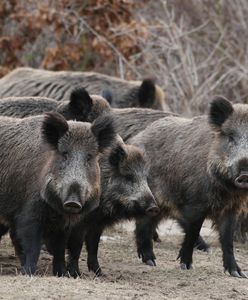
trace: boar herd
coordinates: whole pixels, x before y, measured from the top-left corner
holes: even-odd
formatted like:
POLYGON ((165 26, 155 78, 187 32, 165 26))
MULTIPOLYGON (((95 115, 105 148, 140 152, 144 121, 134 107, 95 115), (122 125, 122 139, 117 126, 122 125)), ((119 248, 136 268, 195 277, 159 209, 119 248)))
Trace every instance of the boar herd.
POLYGON ((138 255, 144 263, 155 267, 156 259, 153 249, 153 240, 158 241, 157 225, 164 218, 174 218, 184 231, 184 238, 178 257, 182 269, 192 269, 194 248, 206 251, 209 246, 199 234, 205 218, 211 219, 218 233, 223 255, 224 270, 234 277, 248 278, 235 260, 233 240, 238 227, 248 229, 248 104, 233 104, 222 96, 215 97, 210 103, 208 114, 191 118, 185 118, 169 111, 162 89, 150 79, 139 81, 127 81, 97 73, 37 70, 29 68, 18 68, 0 80, 0 237, 9 232, 16 253, 20 261, 23 274, 34 275, 42 246, 53 256, 53 275, 80 277, 79 259, 84 242, 86 246, 88 269, 99 276, 103 274, 98 261, 98 249, 100 238, 105 228, 124 220, 136 220, 135 234, 138 255), (69 259, 64 261, 67 250, 69 259))

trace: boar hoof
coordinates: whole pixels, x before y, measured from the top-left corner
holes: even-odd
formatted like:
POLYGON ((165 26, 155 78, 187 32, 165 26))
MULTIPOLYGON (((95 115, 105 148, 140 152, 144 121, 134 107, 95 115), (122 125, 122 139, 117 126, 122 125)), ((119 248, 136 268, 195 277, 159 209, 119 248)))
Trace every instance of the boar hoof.
POLYGON ((155 260, 150 259, 145 262, 147 265, 154 267, 152 266, 156 266, 156 264, 155 260))
POLYGON ((36 267, 32 266, 34 267, 30 266, 22 266, 21 273, 22 275, 26 275, 30 276, 34 275, 36 271, 36 267))
POLYGON ((188 264, 184 263, 180 263, 180 267, 182 270, 186 270, 193 269, 193 265, 190 263, 188 264))
POLYGON ((65 267, 57 266, 59 267, 54 267, 53 270, 53 275, 58 277, 67 276, 68 276, 68 273, 65 267))
POLYGON ((68 276, 74 278, 81 277, 81 273, 78 267, 70 266, 67 267, 68 276))
POLYGON ((161 243, 162 241, 159 237, 158 235, 158 237, 154 237, 154 241, 158 243, 161 243))
POLYGON ((95 276, 98 277, 105 277, 105 275, 102 271, 100 267, 98 269, 94 270, 95 276))
POLYGON ((89 271, 93 271, 97 277, 100 277, 105 276, 101 269, 101 268, 98 263, 96 264, 97 263, 92 263, 88 262, 88 269, 89 271))
POLYGON ((234 270, 230 272, 230 275, 237 278, 244 278, 248 279, 248 276, 244 273, 242 271, 238 271, 234 270))

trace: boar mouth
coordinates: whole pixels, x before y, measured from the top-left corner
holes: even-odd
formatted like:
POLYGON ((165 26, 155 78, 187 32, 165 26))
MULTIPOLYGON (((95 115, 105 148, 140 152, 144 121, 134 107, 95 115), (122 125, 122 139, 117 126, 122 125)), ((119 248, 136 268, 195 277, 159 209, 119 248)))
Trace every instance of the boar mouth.
POLYGON ((244 189, 248 189, 248 173, 246 172, 241 172, 241 173, 235 180, 235 185, 237 188, 244 189))

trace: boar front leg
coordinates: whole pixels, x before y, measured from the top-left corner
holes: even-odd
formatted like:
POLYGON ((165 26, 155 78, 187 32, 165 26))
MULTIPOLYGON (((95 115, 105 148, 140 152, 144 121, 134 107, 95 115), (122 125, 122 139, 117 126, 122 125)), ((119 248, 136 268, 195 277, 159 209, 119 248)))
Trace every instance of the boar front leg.
POLYGON ((65 265, 65 252, 67 240, 67 236, 66 235, 63 231, 59 231, 53 232, 50 231, 48 236, 46 238, 47 248, 51 253, 53 256, 53 275, 59 277, 63 276, 67 274, 67 271, 65 265))
POLYGON ((220 222, 219 223, 219 237, 223 253, 223 260, 224 270, 229 272, 230 275, 236 277, 241 278, 248 278, 246 274, 242 272, 236 261, 234 256, 233 245, 233 240, 234 232, 236 224, 236 216, 230 213, 221 218, 220 222))
POLYGON ((180 258, 180 265, 182 269, 191 269, 192 267, 192 258, 194 246, 199 237, 199 233, 203 223, 204 219, 205 218, 202 218, 198 220, 190 223, 184 228, 185 232, 184 242, 183 240, 182 246, 179 252, 178 259, 180 258))
POLYGON ((89 271, 93 271, 97 276, 102 276, 103 274, 100 266, 98 260, 98 249, 100 238, 104 229, 104 227, 100 225, 99 226, 93 225, 95 226, 90 226, 88 230, 87 231, 85 239, 87 252, 87 261, 88 269, 89 271))
POLYGON ((73 228, 67 243, 68 252, 69 256, 67 267, 67 272, 68 270, 69 275, 75 278, 82 275, 81 274, 79 268, 79 259, 83 245, 84 235, 83 229, 78 226, 73 228))
POLYGON ((18 230, 16 232, 16 237, 18 242, 18 252, 20 248, 21 253, 18 254, 21 260, 22 266, 23 267, 22 274, 32 275, 35 273, 38 260, 41 248, 41 227, 39 221, 31 219, 22 218, 17 221, 17 225, 18 230))
POLYGON ((157 218, 153 218, 145 217, 136 221, 136 227, 135 232, 136 238, 137 250, 139 258, 142 258, 142 262, 143 262, 151 266, 156 266, 155 262, 156 258, 153 251, 153 241, 152 243, 153 236, 159 221, 157 218))

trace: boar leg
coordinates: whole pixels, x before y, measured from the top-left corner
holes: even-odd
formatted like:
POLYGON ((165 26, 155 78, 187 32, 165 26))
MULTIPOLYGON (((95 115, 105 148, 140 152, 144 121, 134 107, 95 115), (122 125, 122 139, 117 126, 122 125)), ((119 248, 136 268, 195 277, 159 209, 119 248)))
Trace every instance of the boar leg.
POLYGON ((20 241, 20 245, 18 245, 18 253, 20 248, 22 250, 21 261, 23 269, 22 272, 24 274, 32 275, 35 273, 38 260, 41 248, 41 231, 40 224, 38 220, 22 218, 21 220, 17 221, 17 226, 18 230, 16 232, 17 240, 15 241, 20 241))
MULTIPOLYGON (((209 251, 210 246, 205 242, 203 238, 199 235, 199 236, 194 246, 196 249, 201 250, 207 252, 209 251)), ((186 234, 187 226, 188 226, 187 222, 184 221, 179 219, 178 222, 181 227, 184 231, 186 234)))
POLYGON ((162 242, 161 241, 161 240, 158 233, 156 229, 155 229, 153 233, 153 241, 157 242, 158 243, 162 242))
POLYGON ((61 231, 57 232, 53 232, 49 231, 49 237, 48 237, 46 242, 48 243, 47 247, 53 256, 53 275, 56 276, 60 277, 66 275, 67 273, 65 265, 65 252, 67 239, 65 233, 61 231))
POLYGON ((242 272, 236 261, 234 256, 233 245, 233 239, 236 222, 236 218, 234 214, 230 214, 223 216, 219 224, 219 237, 223 253, 223 260, 224 270, 229 272, 231 276, 242 278, 248 278, 246 274, 242 272))
POLYGON ((242 215, 238 218, 238 219, 236 223, 234 235, 234 240, 238 242, 244 243, 247 242, 247 228, 248 220, 246 216, 242 215))
POLYGON ((158 218, 153 218, 145 217, 136 221, 136 227, 135 232, 136 238, 137 250, 139 258, 142 258, 142 262, 143 262, 151 266, 156 266, 155 262, 156 258, 153 252, 153 243, 152 241, 154 233, 158 224, 159 220, 158 218))
POLYGON ((11 226, 10 230, 9 231, 10 237, 15 250, 15 255, 17 255, 20 260, 22 267, 25 263, 25 258, 23 252, 23 250, 19 240, 18 241, 16 230, 14 226, 11 226))
POLYGON ((85 238, 87 253, 88 253, 87 260, 88 269, 89 271, 93 271, 97 276, 102 276, 103 274, 101 268, 99 264, 97 255, 98 253, 98 249, 100 238, 104 229, 104 227, 99 225, 99 226, 93 225, 95 226, 90 226, 88 230, 85 238))
POLYGON ((0 224, 0 241, 3 235, 4 236, 8 231, 9 229, 10 228, 2 224, 0 224))
POLYGON ((81 252, 83 244, 84 237, 83 230, 78 226, 73 228, 67 243, 68 252, 69 256, 67 267, 67 272, 68 270, 69 275, 75 278, 82 275, 81 274, 79 268, 79 259, 81 252))
POLYGON ((194 246, 196 242, 199 237, 199 233, 203 223, 204 219, 205 218, 202 218, 194 222, 189 223, 184 229, 185 229, 185 235, 184 240, 182 244, 182 246, 179 252, 178 259, 180 258, 180 265, 182 269, 191 269, 192 267, 192 258, 194 246))

